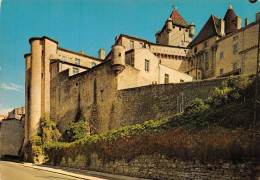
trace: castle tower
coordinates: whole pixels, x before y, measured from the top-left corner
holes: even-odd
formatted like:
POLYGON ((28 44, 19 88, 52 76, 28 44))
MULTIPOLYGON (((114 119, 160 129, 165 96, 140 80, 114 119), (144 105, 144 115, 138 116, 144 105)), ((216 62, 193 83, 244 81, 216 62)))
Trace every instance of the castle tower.
POLYGON ((166 21, 164 26, 161 31, 158 31, 155 36, 156 36, 156 43, 162 44, 165 45, 170 45, 174 46, 187 47, 188 45, 192 40, 192 38, 195 34, 195 26, 192 22, 189 26, 188 24, 178 12, 175 8, 174 9, 170 16, 166 21))
POLYGON ((231 4, 230 2, 229 7, 224 17, 225 25, 225 34, 228 34, 233 32, 236 31, 236 30, 241 28, 241 17, 237 16, 234 11, 231 5, 231 4))
POLYGON ((111 63, 111 67, 115 74, 117 75, 123 71, 125 67, 125 47, 121 45, 113 45, 112 48, 111 63))
POLYGON ((25 107, 26 111, 25 118, 25 143, 35 134, 39 133, 40 127, 40 117, 44 114, 49 114, 50 112, 50 59, 51 55, 56 54, 57 50, 57 46, 58 42, 45 36, 43 37, 34 37, 28 40, 31 46, 31 53, 24 56, 26 60, 26 76, 25 81, 26 79, 25 86, 26 90, 25 101, 25 107))
POLYGON ((35 134, 39 132, 40 121, 41 113, 41 98, 42 98, 41 94, 41 90, 42 62, 42 50, 43 50, 41 38, 31 38, 29 41, 31 45, 31 67, 30 86, 30 90, 29 105, 30 103, 29 110, 29 131, 29 138, 35 134))
POLYGON ((189 25, 189 35, 192 39, 194 37, 195 33, 195 27, 194 23, 191 22, 189 25))

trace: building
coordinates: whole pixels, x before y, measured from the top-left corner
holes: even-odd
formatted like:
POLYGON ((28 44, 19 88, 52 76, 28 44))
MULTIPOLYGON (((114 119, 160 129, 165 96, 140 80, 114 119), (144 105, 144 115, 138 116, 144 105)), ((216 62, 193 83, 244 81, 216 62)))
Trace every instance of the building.
POLYGON ((5 119, 9 116, 5 115, 0 115, 0 122, 4 119, 5 119))
POLYGON ((254 73, 256 64, 256 47, 258 43, 254 38, 258 32, 260 14, 256 14, 256 21, 250 24, 247 22, 245 27, 241 28, 241 18, 235 14, 230 4, 224 19, 211 15, 199 34, 192 40, 195 33, 195 26, 192 22, 188 24, 175 8, 161 30, 156 33, 156 43, 132 36, 121 34, 115 38, 115 42, 107 56, 104 49, 100 49, 98 58, 87 55, 82 52, 76 52, 59 47, 59 42, 46 36, 40 37, 34 37, 29 40, 32 51, 24 56, 26 60, 25 135, 25 143, 29 140, 31 136, 39 132, 39 122, 42 115, 49 114, 52 120, 56 122, 60 131, 64 132, 68 124, 77 118, 77 114, 82 114, 86 117, 90 134, 101 133, 122 126, 135 124, 146 120, 163 118, 180 111, 188 101, 198 97, 204 97, 221 81, 217 80, 201 82, 191 81, 212 78, 234 74, 254 73))
POLYGON ((194 39, 188 46, 190 50, 189 66, 190 68, 187 72, 195 77, 195 79, 204 79, 227 76, 231 75, 246 74, 251 74, 256 72, 257 52, 259 27, 260 13, 256 13, 256 21, 249 24, 249 20, 245 18, 245 27, 241 27, 241 17, 237 16, 234 11, 230 3, 230 5, 223 19, 217 17, 212 14, 206 23, 198 34, 194 39))
POLYGON ((0 122, 0 157, 6 156, 7 155, 12 156, 16 156, 20 155, 22 146, 24 141, 24 126, 25 108, 23 107, 19 107, 21 108, 16 108, 9 112, 7 117, 0 122))

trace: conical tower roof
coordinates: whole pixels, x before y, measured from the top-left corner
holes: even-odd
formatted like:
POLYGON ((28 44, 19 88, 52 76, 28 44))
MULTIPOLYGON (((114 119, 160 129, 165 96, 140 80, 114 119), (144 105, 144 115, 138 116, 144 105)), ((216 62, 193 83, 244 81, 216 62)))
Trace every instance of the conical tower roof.
POLYGON ((173 24, 174 25, 185 27, 187 28, 188 27, 188 23, 184 20, 182 16, 178 13, 176 9, 174 9, 170 16, 171 20, 172 18, 173 24))
POLYGON ((224 17, 225 25, 225 33, 228 34, 233 32, 237 30, 237 28, 235 22, 236 15, 231 5, 232 4, 230 4, 228 9, 224 17))

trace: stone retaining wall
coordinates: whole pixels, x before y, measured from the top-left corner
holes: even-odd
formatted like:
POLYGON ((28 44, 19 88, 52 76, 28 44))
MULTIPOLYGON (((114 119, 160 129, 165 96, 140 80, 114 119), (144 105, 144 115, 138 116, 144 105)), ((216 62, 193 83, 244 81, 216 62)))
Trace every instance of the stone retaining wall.
POLYGON ((163 155, 142 155, 128 162, 124 160, 118 160, 111 162, 106 163, 99 159, 97 155, 94 152, 90 157, 83 155, 77 155, 74 159, 70 158, 62 158, 61 162, 56 165, 69 167, 85 169, 104 172, 108 173, 126 175, 136 177, 156 179, 219 179, 217 180, 226 179, 259 179, 260 176, 256 174, 256 169, 252 163, 250 162, 234 164, 231 162, 224 162, 220 160, 214 163, 201 163, 197 160, 191 161, 180 161, 176 159, 168 159, 163 155))

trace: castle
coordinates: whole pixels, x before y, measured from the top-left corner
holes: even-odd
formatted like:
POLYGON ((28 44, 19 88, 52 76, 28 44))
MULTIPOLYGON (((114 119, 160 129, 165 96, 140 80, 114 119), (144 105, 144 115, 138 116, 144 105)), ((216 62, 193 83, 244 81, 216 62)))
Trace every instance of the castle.
POLYGON ((79 112, 86 117, 90 134, 101 133, 118 127, 137 123, 152 119, 159 119, 181 111, 184 105, 196 97, 203 97, 213 90, 215 86, 221 82, 220 77, 232 75, 256 73, 257 48, 258 44, 257 39, 260 17, 260 13, 256 13, 256 20, 252 24, 245 18, 245 26, 241 27, 241 18, 237 16, 230 4, 224 19, 211 15, 205 25, 194 39, 195 31, 195 26, 192 22, 188 24, 175 8, 161 30, 156 33, 156 43, 139 38, 123 34, 117 36, 111 50, 107 55, 104 49, 100 49, 98 58, 84 54, 84 51, 76 52, 59 47, 59 42, 46 36, 30 38, 31 52, 24 55, 26 62, 25 105, 25 144, 31 136, 39 132, 40 117, 45 114, 49 114, 52 120, 56 122, 60 131, 64 132, 68 124, 74 120, 79 112))

